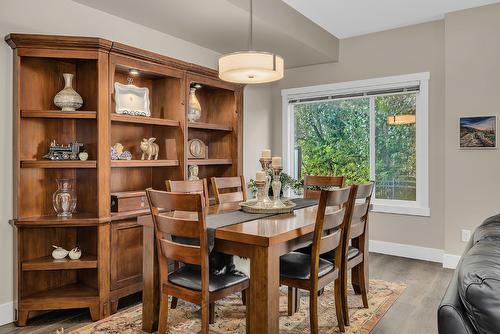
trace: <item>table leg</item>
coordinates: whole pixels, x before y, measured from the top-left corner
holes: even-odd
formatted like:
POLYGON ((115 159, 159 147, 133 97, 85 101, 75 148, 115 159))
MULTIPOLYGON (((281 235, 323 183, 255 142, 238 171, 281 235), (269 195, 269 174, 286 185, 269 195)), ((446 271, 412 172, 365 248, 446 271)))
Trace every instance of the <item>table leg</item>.
POLYGON ((250 305, 249 309, 250 323, 250 333, 269 334, 279 333, 279 254, 276 248, 272 247, 263 247, 255 246, 253 250, 253 255, 251 259, 250 296, 250 305))
POLYGON ((144 225, 143 228, 143 301, 142 324, 142 330, 149 333, 153 333, 157 329, 159 312, 159 279, 158 268, 157 251, 155 245, 153 225, 144 225))

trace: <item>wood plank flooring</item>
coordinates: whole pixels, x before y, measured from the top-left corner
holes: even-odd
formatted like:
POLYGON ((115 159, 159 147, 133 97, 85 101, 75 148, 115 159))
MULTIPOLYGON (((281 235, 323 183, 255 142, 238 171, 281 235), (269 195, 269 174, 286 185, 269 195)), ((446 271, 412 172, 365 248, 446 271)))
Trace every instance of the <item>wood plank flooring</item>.
MULTIPOLYGON (((402 282, 407 284, 407 289, 381 320, 371 333, 376 334, 403 334, 437 333, 437 326, 436 313, 437 307, 451 278, 454 271, 442 268, 441 264, 415 260, 379 254, 370 254, 370 278, 396 282, 402 282)), ((28 334, 55 333, 57 329, 64 328, 66 333, 90 322, 88 311, 76 310, 69 311, 54 311, 32 319, 28 322, 28 326, 20 328, 12 324, 5 325, 0 327, 0 334, 28 334)), ((123 303, 124 307, 132 305, 141 300, 138 295, 127 298, 123 303)))

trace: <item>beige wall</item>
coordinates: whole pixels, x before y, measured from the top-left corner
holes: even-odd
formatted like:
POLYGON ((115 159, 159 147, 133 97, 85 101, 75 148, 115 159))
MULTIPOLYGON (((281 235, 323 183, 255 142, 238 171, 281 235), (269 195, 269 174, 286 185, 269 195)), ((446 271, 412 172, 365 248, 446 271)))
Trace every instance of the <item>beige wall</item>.
POLYGON ((372 78, 421 72, 430 72, 429 91, 429 159, 430 203, 431 217, 423 217, 373 213, 371 220, 371 239, 390 242, 440 249, 444 249, 444 144, 443 139, 444 111, 444 26, 443 20, 429 23, 341 40, 339 62, 287 70, 284 79, 276 85, 273 99, 274 123, 273 149, 277 152, 281 150, 281 89, 372 78))
MULTIPOLYGON (((182 40, 68 0, 2 0, 0 4, 0 37, 12 32, 96 36, 110 39, 187 61, 210 67, 215 68, 219 54, 213 51, 182 40)), ((13 228, 7 223, 12 216, 12 51, 6 43, 0 43, 0 109, 2 113, 2 121, 0 125, 0 185, 2 192, 0 203, 0 324, 11 321, 12 312, 11 303, 13 297, 13 228)), ((253 146, 264 147, 271 147, 270 124, 269 120, 271 100, 270 90, 263 87, 250 87, 246 89, 245 106, 247 111, 245 115, 245 160, 255 161, 259 155, 253 146), (261 136, 256 133, 255 126, 262 119, 265 130, 261 136)), ((254 173, 251 165, 248 172, 254 173)))
POLYGON ((446 217, 445 230, 445 252, 449 254, 461 254, 464 245, 460 240, 460 229, 473 229, 487 217, 500 212, 500 150, 458 151, 458 120, 460 116, 469 116, 500 115, 500 4, 489 6, 453 13, 446 16, 445 23, 446 104, 445 141, 445 213, 446 217))

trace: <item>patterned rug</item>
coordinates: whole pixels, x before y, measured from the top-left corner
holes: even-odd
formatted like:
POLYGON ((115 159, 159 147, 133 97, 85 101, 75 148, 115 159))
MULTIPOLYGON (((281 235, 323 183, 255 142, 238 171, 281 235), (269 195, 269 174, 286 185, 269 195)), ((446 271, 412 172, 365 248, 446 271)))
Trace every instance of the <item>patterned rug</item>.
MULTIPOLYGON (((350 290, 348 298, 350 321, 350 326, 346 328, 346 333, 354 333, 365 334, 371 331, 405 289, 405 285, 378 280, 370 280, 369 299, 369 309, 362 308, 361 297, 350 290)), ((141 333, 141 304, 131 307, 103 320, 91 324, 71 332, 73 334, 130 334, 141 333)), ((233 295, 216 303, 216 323, 210 326, 210 332, 220 334, 224 333, 233 334, 245 333, 245 308, 242 304, 239 295, 233 295)), ((295 334, 310 333, 309 326, 309 312, 308 308, 309 300, 306 291, 301 291, 301 302, 299 312, 290 317, 287 316, 287 304, 286 289, 282 287, 280 298, 280 333, 295 334)), ((200 315, 199 308, 195 305, 179 300, 177 308, 173 310, 169 310, 168 333, 185 334, 199 332, 201 326, 199 319, 200 315)), ((333 296, 333 283, 325 288, 325 292, 319 299, 319 329, 321 333, 338 333, 338 329, 333 296)))

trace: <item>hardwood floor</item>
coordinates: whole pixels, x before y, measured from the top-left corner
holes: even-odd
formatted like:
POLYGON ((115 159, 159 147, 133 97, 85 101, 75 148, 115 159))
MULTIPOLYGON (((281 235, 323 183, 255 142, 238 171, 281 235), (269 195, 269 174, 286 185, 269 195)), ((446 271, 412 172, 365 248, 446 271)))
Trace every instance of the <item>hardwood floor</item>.
MULTIPOLYGON (((403 282, 407 284, 407 288, 403 294, 395 303, 374 329, 371 334, 404 334, 437 333, 437 327, 436 312, 437 308, 454 270, 443 269, 441 264, 371 253, 370 258, 370 279, 380 279, 395 282, 403 282)), ((11 324, 0 327, 0 334, 29 334, 54 333, 63 326, 66 332, 79 327, 90 322, 90 316, 88 311, 73 310, 75 311, 54 311, 32 319, 28 322, 28 326, 21 328, 11 324)), ((124 306, 131 305, 139 301, 140 297, 136 295, 125 299, 124 306)))

